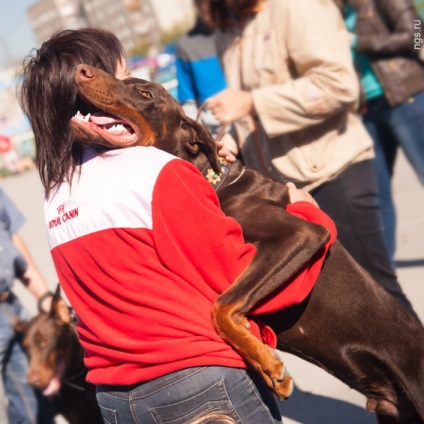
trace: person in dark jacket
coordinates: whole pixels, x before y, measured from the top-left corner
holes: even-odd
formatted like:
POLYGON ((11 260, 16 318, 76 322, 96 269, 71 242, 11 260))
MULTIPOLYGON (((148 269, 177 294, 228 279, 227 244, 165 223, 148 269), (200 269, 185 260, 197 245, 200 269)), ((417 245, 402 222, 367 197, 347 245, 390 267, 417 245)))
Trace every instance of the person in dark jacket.
POLYGON ((424 54, 423 37, 423 25, 412 0, 345 0, 336 2, 342 10, 346 25, 351 33, 351 45, 356 66, 360 76, 365 100, 362 109, 364 123, 374 141, 376 156, 374 163, 379 191, 379 197, 386 241, 390 256, 394 262, 395 248, 396 214, 392 196, 391 183, 397 150, 401 147, 420 181, 424 185, 424 68, 421 58, 424 54))

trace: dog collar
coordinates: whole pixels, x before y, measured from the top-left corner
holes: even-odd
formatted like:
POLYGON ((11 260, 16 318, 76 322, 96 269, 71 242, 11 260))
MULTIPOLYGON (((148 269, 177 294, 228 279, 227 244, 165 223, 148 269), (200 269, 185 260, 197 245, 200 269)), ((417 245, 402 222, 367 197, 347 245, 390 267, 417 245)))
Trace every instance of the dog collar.
POLYGON ((216 191, 219 189, 226 179, 229 173, 231 167, 231 163, 227 162, 227 160, 219 156, 218 160, 220 168, 220 173, 216 173, 211 167, 208 161, 202 170, 202 173, 206 179, 210 182, 216 191))

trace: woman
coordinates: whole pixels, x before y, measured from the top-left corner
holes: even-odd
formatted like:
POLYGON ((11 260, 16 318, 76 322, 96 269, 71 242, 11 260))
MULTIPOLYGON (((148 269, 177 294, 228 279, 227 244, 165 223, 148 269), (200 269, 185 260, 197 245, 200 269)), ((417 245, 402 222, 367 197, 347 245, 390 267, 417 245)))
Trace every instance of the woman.
MULTIPOLYGON (((46 193, 45 214, 53 260, 62 286, 78 317, 78 335, 86 351, 85 362, 89 370, 87 380, 97 385, 97 397, 105 422, 134 422, 153 423, 158 421, 189 422, 211 419, 228 422, 267 423, 281 422, 281 416, 272 394, 260 379, 247 369, 241 356, 220 338, 213 327, 211 316, 214 301, 249 264, 255 252, 254 246, 244 242, 240 226, 221 212, 214 190, 191 164, 150 146, 120 146, 110 151, 83 145, 73 138, 69 128, 70 119, 79 110, 84 114, 84 105, 77 99, 74 78, 76 66, 81 63, 97 66, 123 79, 127 76, 122 48, 116 37, 106 31, 83 29, 60 32, 44 43, 25 67, 21 99, 34 131, 38 166, 46 193), (68 219, 60 219, 64 212, 68 219)), ((324 215, 312 204, 309 195, 291 186, 291 201, 303 200, 292 205, 300 212, 314 208, 318 224, 324 215)), ((252 333, 261 338, 258 322, 251 320, 252 333)), ((323 262, 324 254, 316 260, 323 262)))
POLYGON ((372 142, 356 112, 358 100, 359 88, 348 45, 348 34, 340 14, 332 0, 210 0, 211 13, 219 30, 217 36, 218 50, 230 88, 208 99, 207 105, 221 123, 235 122, 236 136, 242 157, 246 165, 282 183, 290 181, 310 191, 320 206, 336 223, 340 241, 358 262, 418 320, 416 314, 397 281, 385 244, 378 205, 377 190, 372 162, 373 157, 372 142))

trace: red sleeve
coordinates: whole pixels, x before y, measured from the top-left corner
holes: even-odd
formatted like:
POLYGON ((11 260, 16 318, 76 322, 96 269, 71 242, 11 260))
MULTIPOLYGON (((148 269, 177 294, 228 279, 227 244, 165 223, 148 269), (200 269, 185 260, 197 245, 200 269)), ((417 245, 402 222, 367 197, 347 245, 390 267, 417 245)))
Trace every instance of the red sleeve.
POLYGON ((245 243, 241 227, 236 220, 225 215, 220 207, 218 199, 211 185, 195 167, 188 162, 181 160, 173 160, 167 164, 159 174, 153 193, 152 210, 154 242, 160 258, 166 265, 170 269, 188 281, 204 281, 211 287, 213 291, 219 294, 228 288, 250 263, 256 251, 253 244, 245 243))
POLYGON ((325 213, 320 209, 311 203, 303 201, 300 201, 287 205, 286 209, 289 213, 307 221, 315 223, 323 226, 331 233, 330 239, 326 245, 328 249, 334 242, 337 238, 337 230, 335 225, 332 219, 325 213))
MULTIPOLYGON (((204 281, 213 290, 212 301, 232 284, 250 263, 255 253, 255 246, 244 242, 241 226, 232 218, 225 215, 220 208, 218 199, 212 187, 194 166, 182 160, 174 160, 167 164, 159 175, 153 194, 152 205, 153 230, 155 246, 161 259, 167 267, 187 280, 204 281)), ((326 253, 336 237, 335 225, 330 218, 312 204, 305 202, 297 202, 286 207, 289 212, 303 219, 323 225, 331 232, 331 239, 322 250, 277 294, 266 300, 253 311, 254 314, 270 313, 300 302, 309 294, 320 272, 326 253)), ((276 341, 274 332, 255 320, 252 324, 251 332, 263 340, 271 346, 275 346, 276 341)))
POLYGON ((271 313, 302 302, 312 290, 318 277, 325 259, 328 250, 336 239, 337 233, 335 225, 331 218, 318 208, 309 202, 296 202, 287 206, 287 211, 292 214, 300 218, 323 226, 329 231, 331 235, 329 240, 323 248, 305 265, 301 271, 297 274, 285 285, 276 293, 274 293, 252 310, 252 314, 262 314, 271 313))

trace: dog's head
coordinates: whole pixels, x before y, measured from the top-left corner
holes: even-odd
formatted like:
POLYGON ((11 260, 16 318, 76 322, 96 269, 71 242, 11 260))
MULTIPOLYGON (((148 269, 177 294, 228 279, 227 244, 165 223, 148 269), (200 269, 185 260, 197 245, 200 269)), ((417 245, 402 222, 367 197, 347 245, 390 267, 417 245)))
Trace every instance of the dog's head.
MULTIPOLYGON (((70 362, 73 358, 75 347, 79 348, 76 331, 71 321, 69 309, 65 302, 60 295, 60 286, 58 286, 52 301, 52 305, 50 313, 41 312, 30 321, 24 331, 23 344, 29 358, 29 366, 27 378, 29 384, 36 388, 41 390, 44 395, 51 396, 55 394, 60 390, 63 378, 65 374, 70 367, 70 362)), ((80 351, 77 355, 82 355, 80 351)))
POLYGON ((78 95, 87 105, 87 110, 92 112, 84 115, 79 113, 71 119, 71 129, 76 139, 82 142, 110 147, 124 147, 136 145, 145 146, 154 146, 193 163, 199 167, 205 155, 215 171, 219 172, 215 142, 210 134, 203 125, 186 116, 179 104, 160 84, 136 78, 119 80, 102 70, 83 64, 77 67, 75 79, 78 89, 78 95))

